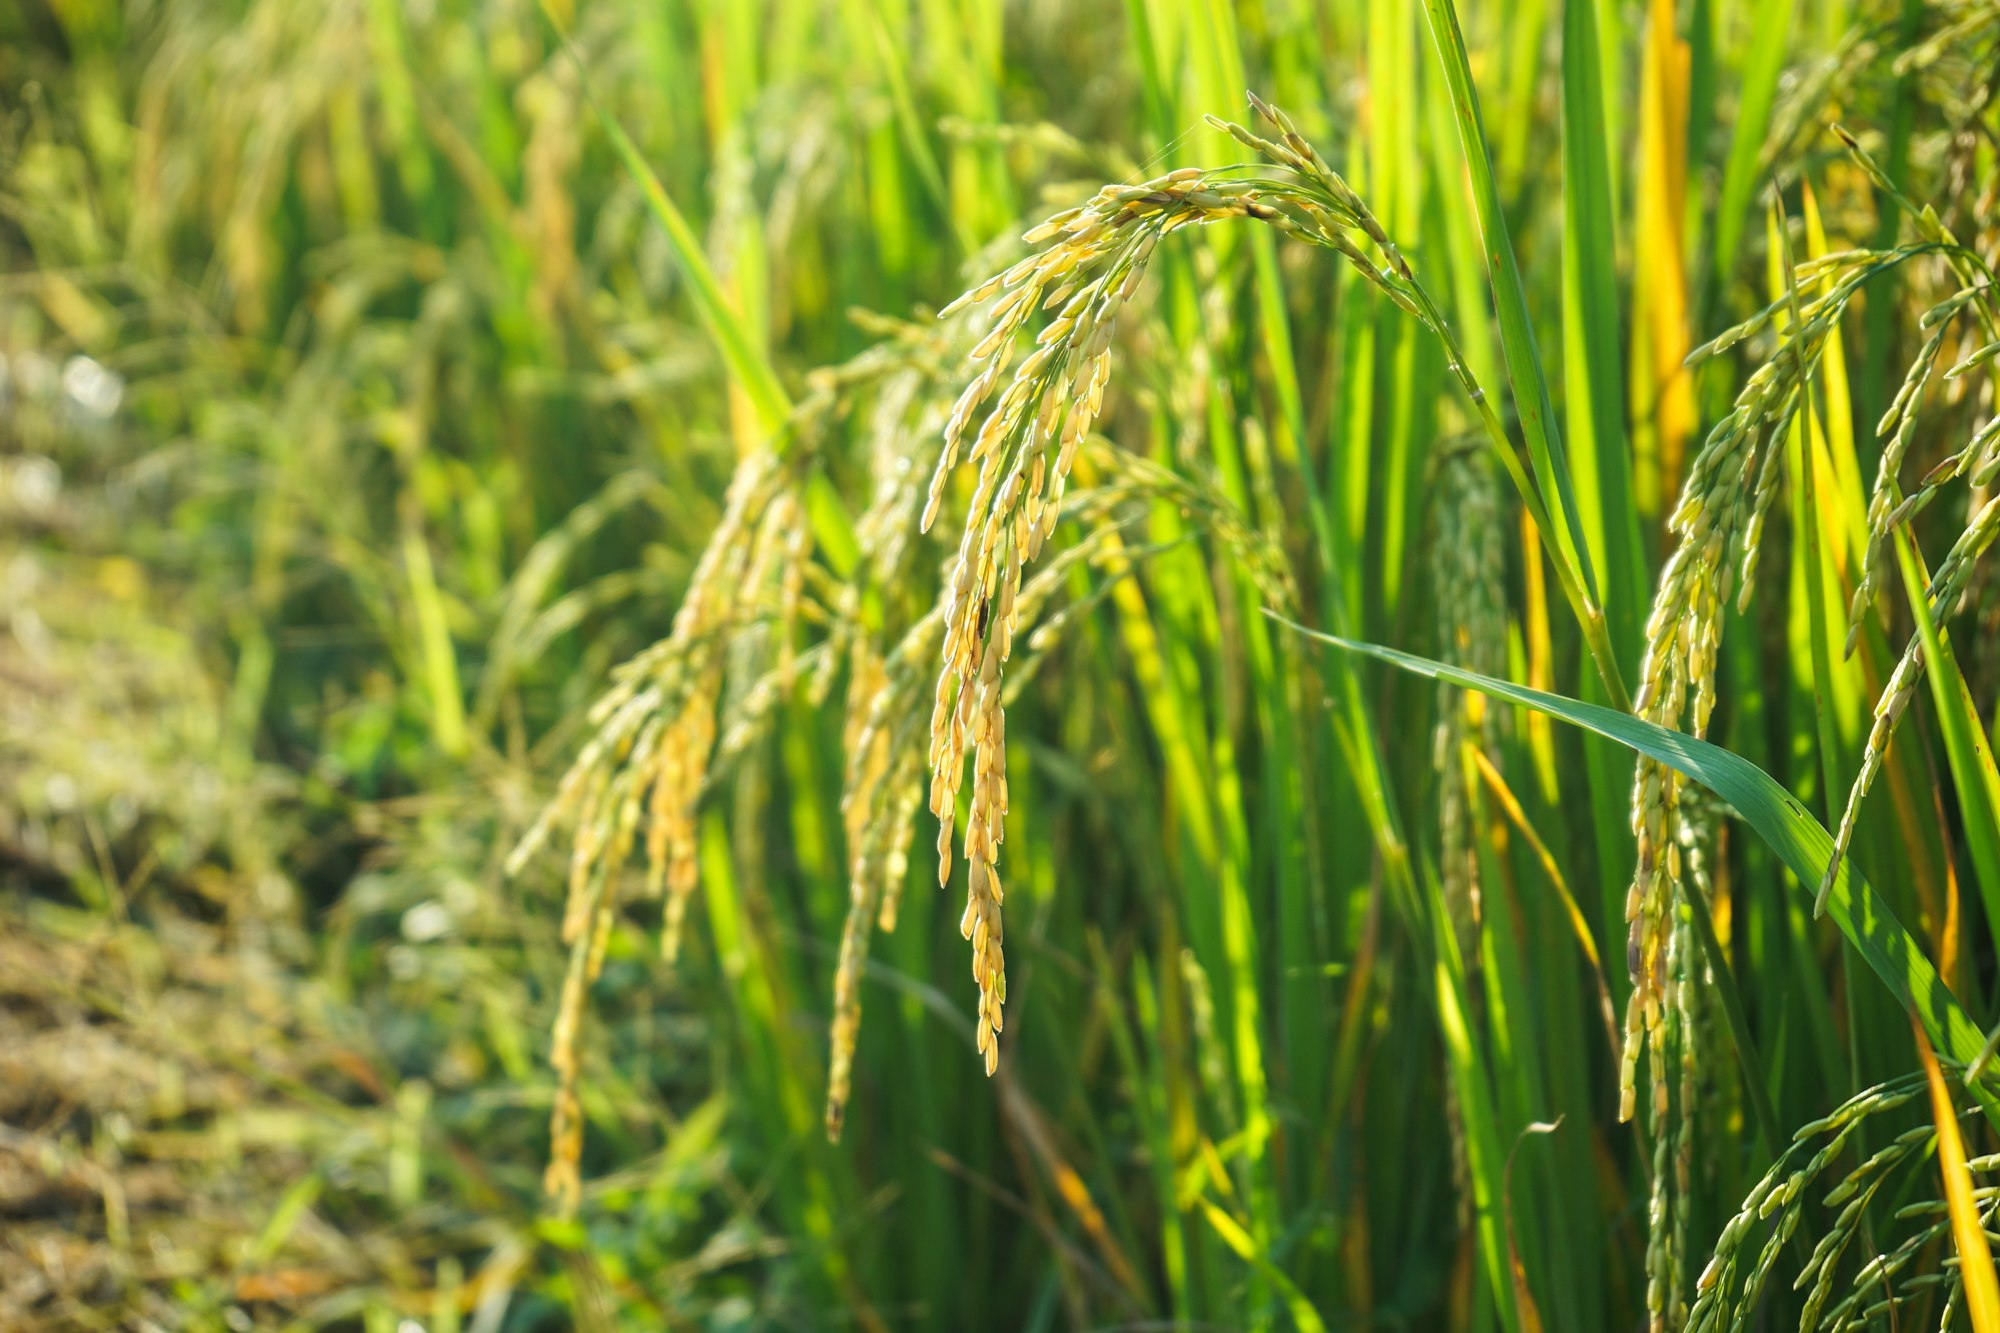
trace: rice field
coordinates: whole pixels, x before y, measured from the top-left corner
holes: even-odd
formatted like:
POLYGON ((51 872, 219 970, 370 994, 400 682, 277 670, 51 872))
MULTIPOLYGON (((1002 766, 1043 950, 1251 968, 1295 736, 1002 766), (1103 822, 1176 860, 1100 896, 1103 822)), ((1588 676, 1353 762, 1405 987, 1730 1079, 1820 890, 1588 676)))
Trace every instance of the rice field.
POLYGON ((359 1330, 365 1333, 626 1329, 2000 1330, 2000 571, 2000 4, 1985 0, 323 0, 28 0, 0 9, 0 1330, 359 1330))

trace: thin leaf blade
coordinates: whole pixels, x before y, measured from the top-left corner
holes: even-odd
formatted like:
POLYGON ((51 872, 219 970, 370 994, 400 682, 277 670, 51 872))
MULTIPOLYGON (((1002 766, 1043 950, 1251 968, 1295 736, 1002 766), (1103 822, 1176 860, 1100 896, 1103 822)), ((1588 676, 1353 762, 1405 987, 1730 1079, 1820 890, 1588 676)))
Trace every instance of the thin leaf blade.
MULTIPOLYGON (((1273 616, 1305 636, 1413 673, 1504 699, 1573 724, 1665 764, 1718 795, 1759 834, 1810 895, 1833 852, 1833 836, 1771 776, 1746 759, 1716 745, 1612 709, 1506 682, 1386 647, 1343 639, 1273 616)), ((1907 930, 1846 857, 1836 872, 1827 911, 1901 1004, 1916 1013, 1934 1042, 1958 1063, 1971 1064, 1983 1047, 1983 1036, 1907 930)), ((1980 1093, 1991 1114, 1996 1106, 1989 1093, 1980 1093)))

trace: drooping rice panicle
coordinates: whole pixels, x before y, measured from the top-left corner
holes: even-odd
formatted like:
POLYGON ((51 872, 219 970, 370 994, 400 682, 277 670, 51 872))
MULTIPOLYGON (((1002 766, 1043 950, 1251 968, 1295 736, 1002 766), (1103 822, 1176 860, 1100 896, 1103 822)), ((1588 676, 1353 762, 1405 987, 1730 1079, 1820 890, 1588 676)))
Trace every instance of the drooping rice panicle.
MULTIPOLYGON (((1688 360, 1699 361, 1771 329, 1777 333, 1777 345, 1746 379, 1731 410, 1711 430, 1691 467, 1668 528, 1679 543, 1666 563, 1646 628, 1646 646, 1634 710, 1646 719, 1703 737, 1715 704, 1715 668, 1724 611, 1734 586, 1739 610, 1754 592, 1765 519, 1778 492, 1782 446, 1833 331, 1868 280, 1923 254, 1937 253, 1940 243, 1930 237, 1917 244, 1836 252, 1807 261, 1794 278, 1797 290, 1697 349, 1688 360)), ((1629 1119, 1636 1108, 1636 1074, 1640 1055, 1660 1032, 1667 979, 1663 963, 1674 906, 1682 890, 1677 857, 1669 854, 1679 837, 1681 780, 1672 770, 1642 757, 1634 778, 1633 827, 1638 840, 1637 869, 1627 902, 1628 958, 1635 986, 1628 1006, 1621 1086, 1621 1118, 1629 1119)), ((1918 390, 1906 383, 1905 411, 1918 390)))
MULTIPOLYGON (((572 947, 550 1054, 559 1076, 548 1187, 567 1207, 575 1204, 581 1135, 578 1040, 588 988, 601 966, 621 897, 619 881, 635 848, 642 854, 642 894, 663 899, 661 949, 674 958, 698 877, 698 808, 718 769, 739 757, 797 689, 823 694, 841 663, 872 689, 852 691, 854 743, 869 761, 850 766, 846 784, 853 888, 867 926, 893 917, 894 886, 901 878, 921 785, 922 747, 916 744, 922 661, 935 649, 938 615, 921 618, 883 658, 861 619, 859 583, 832 579, 819 563, 804 490, 821 438, 865 393, 872 395, 873 495, 854 532, 860 559, 872 578, 891 583, 907 570, 922 491, 912 451, 942 419, 926 390, 953 361, 941 350, 957 332, 863 318, 885 340, 844 364, 816 371, 773 448, 749 454, 736 469, 718 523, 691 576, 667 637, 616 669, 613 685, 589 712, 594 728, 550 803, 509 857, 508 872, 519 873, 559 823, 573 823, 563 935, 572 947), (796 644, 809 625, 824 637, 803 651, 796 644)), ((836 1127, 848 1081, 863 936, 837 978, 829 1123, 836 1127)))
MULTIPOLYGON (((1840 863, 1850 847, 1861 804, 1879 773, 1895 730, 1915 692, 1924 663, 1923 639, 1913 634, 1876 703, 1860 769, 1849 792, 1835 839, 1834 851, 1816 893, 1816 911, 1823 911, 1840 863)), ((1978 560, 2000 532, 2000 498, 1991 499, 1976 513, 1933 575, 1925 596, 1931 617, 1937 621, 1948 615, 1963 593, 1978 560)))
POLYGON ((1913 438, 1923 386, 1931 374, 1949 326, 1949 320, 1938 322, 1913 360, 1898 391, 1877 427, 1877 435, 1887 437, 1868 507, 1869 538, 1858 584, 1849 610, 1849 625, 1844 652, 1851 657, 1859 642, 1863 620, 1874 603, 1880 583, 1880 571, 1884 562, 1883 546, 1889 527, 1888 516, 1896 501, 1898 473, 1913 438))
POLYGON ((974 944, 974 973, 979 992, 978 1046, 990 1074, 996 1064, 1005 988, 999 851, 1006 813, 1004 675, 1018 625, 1015 607, 1024 569, 1039 553, 1058 514, 1078 450, 1105 406, 1117 320, 1137 291, 1158 242, 1183 227, 1241 219, 1263 223, 1294 239, 1333 250, 1395 304, 1424 323, 1445 345, 1448 369, 1489 420, 1491 433, 1533 514, 1542 512, 1517 446, 1508 441, 1435 304, 1396 243, 1360 197, 1299 134, 1287 115, 1252 95, 1252 106, 1277 137, 1266 138, 1218 118, 1210 122, 1259 154, 1264 163, 1215 169, 1183 168, 1135 185, 1108 185, 1083 204, 1057 212, 1026 232, 1024 241, 1040 249, 980 283, 946 308, 946 313, 985 304, 989 325, 970 353, 982 366, 949 413, 922 520, 927 529, 941 511, 948 481, 963 459, 976 468, 968 515, 947 587, 944 636, 930 727, 931 811, 938 821, 939 883, 950 881, 955 823, 968 760, 974 775, 963 845, 968 884, 962 931, 974 944), (1035 312, 1053 311, 1016 366, 1035 312))
POLYGON ((861 1010, 860 985, 873 929, 893 930, 900 887, 907 875, 909 846, 922 787, 922 748, 917 742, 925 664, 934 652, 942 619, 935 611, 915 624, 885 662, 861 648, 852 662, 843 751, 848 756, 840 807, 849 850, 850 901, 836 968, 825 1120, 829 1138, 837 1139, 843 1126, 861 1010))

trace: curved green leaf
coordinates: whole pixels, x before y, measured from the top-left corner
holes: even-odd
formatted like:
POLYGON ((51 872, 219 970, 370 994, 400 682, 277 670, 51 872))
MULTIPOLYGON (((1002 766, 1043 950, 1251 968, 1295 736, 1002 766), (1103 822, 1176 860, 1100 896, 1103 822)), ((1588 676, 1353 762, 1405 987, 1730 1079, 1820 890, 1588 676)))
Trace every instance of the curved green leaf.
MULTIPOLYGON (((1269 615, 1311 639, 1374 658, 1410 672, 1514 702, 1585 729, 1659 761, 1715 793, 1758 833, 1792 872, 1804 892, 1810 897, 1834 851, 1832 835, 1789 792, 1755 764, 1719 746, 1615 710, 1502 681, 1385 647, 1355 642, 1312 630, 1266 611, 1269 615)), ((1848 859, 1839 866, 1827 903, 1829 915, 1904 1007, 1916 1013, 1935 1045, 1959 1063, 1969 1065, 1980 1053, 1984 1038, 1910 934, 1848 859)), ((1974 1088, 1990 1118, 2000 1125, 2000 1103, 1982 1083, 1974 1088)))

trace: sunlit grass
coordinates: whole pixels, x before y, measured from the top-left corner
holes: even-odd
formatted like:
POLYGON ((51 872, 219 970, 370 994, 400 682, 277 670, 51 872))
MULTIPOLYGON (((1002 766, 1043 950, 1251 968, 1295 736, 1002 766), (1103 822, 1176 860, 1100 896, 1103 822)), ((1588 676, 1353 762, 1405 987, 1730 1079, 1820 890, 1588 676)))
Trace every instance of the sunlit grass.
POLYGON ((0 15, 0 1011, 0 1325, 497 1329, 653 1327, 1712 1328, 1734 1315, 1966 1326, 1956 1274, 1999 1160, 1978 1116, 1939 1170, 1938 1127, 1992 1098, 1958 1078, 1992 1026, 2000 913, 1994 538, 2000 237, 1992 3, 1305 4, 508 0, 469 4, 38 3, 0 15), (1291 624, 1381 650, 1447 688, 1317 644, 1291 624), (1945 1062, 1925 1083, 1907 1006, 1945 1062), (934 314, 997 272, 1020 284, 934 314))

